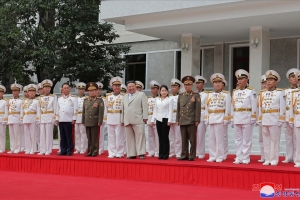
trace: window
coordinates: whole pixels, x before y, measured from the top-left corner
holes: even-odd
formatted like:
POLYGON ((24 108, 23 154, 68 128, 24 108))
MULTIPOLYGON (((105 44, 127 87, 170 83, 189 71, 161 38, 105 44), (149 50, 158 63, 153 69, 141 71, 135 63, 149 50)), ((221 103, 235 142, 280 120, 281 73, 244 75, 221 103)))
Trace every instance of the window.
POLYGON ((202 72, 204 71, 202 70, 203 64, 203 49, 200 49, 200 70, 199 74, 202 76, 203 76, 202 72))
POLYGON ((177 51, 176 58, 176 72, 175 70, 176 74, 176 78, 179 80, 181 80, 181 51, 177 51))
POLYGON ((145 86, 146 72, 146 54, 140 54, 136 55, 126 55, 127 65, 125 69, 125 82, 127 82, 129 80, 138 80, 142 82, 145 86))

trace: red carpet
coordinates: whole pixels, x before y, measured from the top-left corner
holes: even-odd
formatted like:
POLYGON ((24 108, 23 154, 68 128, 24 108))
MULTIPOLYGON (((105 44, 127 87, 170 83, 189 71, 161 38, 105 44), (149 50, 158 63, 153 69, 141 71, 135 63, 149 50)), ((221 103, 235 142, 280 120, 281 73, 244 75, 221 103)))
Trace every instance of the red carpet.
POLYGON ((155 182, 174 183, 195 185, 234 188, 241 188, 251 190, 253 185, 265 182, 272 182, 277 184, 281 184, 283 188, 295 188, 300 187, 300 168, 294 168, 292 163, 286 164, 281 163, 282 157, 278 166, 265 166, 257 162, 259 156, 251 156, 251 163, 247 165, 236 165, 232 163, 235 156, 230 155, 227 160, 222 163, 207 163, 208 155, 203 159, 198 159, 194 162, 186 161, 177 161, 176 157, 168 160, 160 160, 153 158, 130 160, 124 158, 118 159, 109 159, 106 154, 96 157, 85 157, 82 155, 75 155, 70 157, 53 155, 49 156, 44 156, 17 154, 0 154, 0 170, 20 172, 26 172, 69 175, 130 180, 135 180, 155 182))
POLYGON ((145 199, 187 199, 191 200, 196 199, 206 199, 215 200, 213 199, 247 200, 260 199, 259 192, 253 192, 250 190, 217 188, 175 184, 156 183, 135 181, 115 180, 96 178, 79 177, 58 175, 40 174, 24 173, 0 171, 0 198, 5 200, 16 199, 45 200, 50 199, 80 200, 87 199, 116 199, 120 200, 124 199, 128 200, 145 199))

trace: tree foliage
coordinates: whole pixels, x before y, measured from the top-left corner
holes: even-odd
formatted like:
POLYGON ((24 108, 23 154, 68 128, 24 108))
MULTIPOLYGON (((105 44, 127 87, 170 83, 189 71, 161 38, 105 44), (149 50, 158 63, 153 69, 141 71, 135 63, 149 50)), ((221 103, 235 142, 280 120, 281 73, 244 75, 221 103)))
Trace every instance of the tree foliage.
POLYGON ((79 80, 84 82, 93 81, 102 81, 106 87, 111 76, 121 76, 121 72, 124 68, 124 59, 119 55, 128 53, 130 47, 126 45, 116 44, 111 43, 119 36, 114 32, 113 25, 105 22, 99 23, 99 6, 101 2, 98 0, 1 0, 0 17, 0 26, 5 25, 6 29, 0 34, 1 62, 0 78, 5 77, 5 73, 9 72, 20 82, 24 84, 29 81, 30 77, 36 74, 39 82, 46 78, 51 79, 55 85, 62 77, 69 78, 70 82, 79 80), (3 19, 5 16, 7 20, 3 19))

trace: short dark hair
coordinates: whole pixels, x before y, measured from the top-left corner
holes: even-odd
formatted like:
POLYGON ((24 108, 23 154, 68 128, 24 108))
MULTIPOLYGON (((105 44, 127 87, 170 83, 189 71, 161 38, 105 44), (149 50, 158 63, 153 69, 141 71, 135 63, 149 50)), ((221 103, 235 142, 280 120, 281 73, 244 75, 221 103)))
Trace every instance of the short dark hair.
POLYGON ((126 82, 126 86, 127 85, 131 83, 134 83, 135 85, 135 80, 130 80, 126 82))
POLYGON ((160 92, 162 88, 165 88, 168 92, 168 87, 165 85, 161 85, 159 90, 160 92))
POLYGON ((70 84, 67 82, 66 82, 62 84, 61 88, 63 88, 64 85, 68 85, 70 88, 70 84))

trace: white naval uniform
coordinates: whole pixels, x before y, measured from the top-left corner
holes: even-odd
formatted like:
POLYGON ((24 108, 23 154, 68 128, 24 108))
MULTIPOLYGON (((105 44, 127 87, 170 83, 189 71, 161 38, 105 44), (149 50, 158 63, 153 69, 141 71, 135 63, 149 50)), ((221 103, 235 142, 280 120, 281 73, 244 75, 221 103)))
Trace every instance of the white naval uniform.
POLYGON ((106 106, 105 97, 100 97, 103 99, 104 107, 104 112, 103 121, 100 127, 99 128, 99 134, 100 132, 99 139, 99 154, 102 154, 104 152, 104 148, 105 132, 105 127, 107 119, 107 110, 106 106))
POLYGON ((28 99, 28 98, 23 101, 23 103, 21 112, 21 116, 23 120, 24 133, 25 145, 25 154, 33 154, 37 151, 37 147, 36 138, 37 138, 36 133, 37 135, 38 124, 40 120, 40 113, 39 100, 35 99, 28 99))
POLYGON ((21 136, 23 127, 22 123, 21 114, 23 100, 19 98, 16 99, 12 98, 8 100, 8 120, 10 139, 10 151, 7 153, 19 153, 21 149, 21 136))
POLYGON ((169 134, 170 146, 170 157, 174 156, 174 154, 177 158, 181 157, 182 143, 180 126, 177 126, 176 123, 177 107, 178 95, 173 95, 169 97, 171 98, 170 104, 171 102, 173 109, 170 128, 169 134))
POLYGON ((0 153, 3 153, 5 151, 6 139, 6 125, 8 118, 8 100, 6 99, 0 99, 0 153))
POLYGON ((205 113, 205 106, 208 94, 208 92, 204 90, 199 93, 201 100, 201 112, 200 123, 198 124, 197 131, 197 136, 196 153, 196 157, 200 158, 204 158, 205 156, 205 141, 206 127, 204 119, 205 113))
POLYGON ((294 125, 293 131, 294 130, 295 141, 294 146, 295 144, 296 149, 294 157, 294 163, 299 166, 300 164, 300 90, 294 90, 292 93, 292 103, 289 110, 287 110, 287 114, 289 117, 289 123, 294 125))
POLYGON ((150 126, 151 121, 155 105, 157 97, 148 96, 148 119, 147 123, 148 135, 148 156, 153 156, 158 157, 159 155, 159 140, 156 126, 156 122, 155 121, 153 126, 150 126))
POLYGON ((296 146, 296 140, 293 128, 294 127, 290 126, 289 121, 290 116, 289 115, 290 112, 288 111, 291 109, 292 105, 292 95, 293 91, 298 91, 298 88, 292 89, 293 88, 289 88, 285 90, 284 89, 285 108, 286 117, 285 122, 285 129, 286 147, 286 151, 285 160, 290 162, 293 161, 296 155, 295 156, 296 146))
POLYGON ((261 90, 259 97, 259 118, 258 122, 262 124, 263 140, 264 147, 265 161, 264 166, 269 164, 274 165, 278 165, 279 153, 280 138, 281 130, 281 126, 285 121, 285 103, 283 97, 283 93, 281 89, 276 89, 271 91, 265 90, 261 90))
POLYGON ((252 88, 248 87, 247 88, 234 90, 232 96, 232 105, 231 109, 232 121, 234 125, 234 130, 236 150, 236 162, 244 163, 248 164, 250 161, 250 156, 252 144, 253 127, 256 121, 257 103, 256 96, 256 92, 252 88))
MULTIPOLYGON (((265 158, 264 153, 263 141, 262 126, 260 123, 258 128, 259 134, 259 144, 260 148, 261 162, 264 162, 265 158)), ((258 94, 257 99, 257 112, 259 108, 259 101, 260 97, 259 99, 260 94, 258 94)), ((258 117, 259 117, 257 114, 257 120, 258 122, 258 117)))
POLYGON ((125 127, 121 125, 121 119, 122 107, 123 95, 121 94, 115 95, 113 93, 106 95, 107 121, 106 120, 108 135, 108 153, 110 158, 117 157, 121 157, 124 155, 125 151, 125 127))
POLYGON ((41 111, 40 124, 40 147, 39 152, 43 154, 50 154, 52 153, 53 141, 53 131, 55 120, 56 114, 57 100, 57 96, 53 94, 47 95, 49 96, 41 95, 39 98, 40 107, 41 111))
POLYGON ((221 162, 225 159, 224 136, 226 133, 228 124, 230 123, 231 115, 230 116, 231 108, 231 97, 228 91, 224 90, 220 92, 212 92, 208 93, 207 101, 205 106, 205 114, 204 119, 207 124, 208 122, 209 130, 209 154, 210 156, 209 161, 214 161, 221 162))
POLYGON ((87 96, 78 97, 80 96, 77 97, 78 103, 78 107, 76 120, 75 127, 75 147, 76 151, 82 153, 80 154, 84 154, 85 153, 87 149, 87 145, 88 141, 87 142, 86 128, 82 123, 82 117, 83 103, 85 98, 86 100, 87 96))

